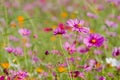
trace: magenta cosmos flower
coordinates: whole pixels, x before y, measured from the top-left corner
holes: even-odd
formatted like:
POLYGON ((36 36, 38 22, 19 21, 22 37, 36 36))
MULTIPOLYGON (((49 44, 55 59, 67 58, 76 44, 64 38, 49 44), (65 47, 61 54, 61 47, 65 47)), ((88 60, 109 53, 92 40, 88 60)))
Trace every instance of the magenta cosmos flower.
POLYGON ((29 36, 31 33, 31 31, 25 28, 21 28, 23 29, 19 29, 19 31, 18 31, 20 35, 25 36, 29 36))
POLYGON ((72 53, 76 52, 75 44, 70 44, 67 42, 66 42, 63 47, 64 47, 65 50, 69 52, 69 54, 74 54, 72 53))
POLYGON ((67 21, 67 25, 73 28, 71 29, 74 31, 76 31, 85 33, 89 33, 89 28, 85 27, 83 27, 85 22, 83 21, 85 20, 80 20, 76 19, 72 20, 74 19, 71 19, 67 21))
POLYGON ((94 34, 90 34, 88 37, 84 38, 83 43, 84 41, 84 44, 88 47, 93 47, 91 46, 98 47, 102 46, 104 41, 104 37, 102 35, 93 33, 94 34))
POLYGON ((66 33, 66 32, 65 28, 63 24, 59 24, 58 26, 53 32, 54 35, 61 35, 66 33))
POLYGON ((24 79, 28 77, 28 73, 24 71, 20 71, 16 72, 15 71, 11 71, 12 75, 12 80, 26 80, 24 79))
POLYGON ((101 77, 100 75, 99 80, 106 80, 106 77, 102 76, 101 77))
POLYGON ((120 47, 116 47, 113 49, 112 56, 115 56, 113 57, 118 56, 120 55, 120 47))
POLYGON ((4 80, 5 78, 5 76, 0 76, 0 80, 4 80))
POLYGON ((6 47, 5 50, 9 53, 10 53, 14 52, 14 48, 12 47, 6 47))
POLYGON ((66 33, 65 29, 60 27, 56 28, 53 32, 54 35, 61 35, 66 33))

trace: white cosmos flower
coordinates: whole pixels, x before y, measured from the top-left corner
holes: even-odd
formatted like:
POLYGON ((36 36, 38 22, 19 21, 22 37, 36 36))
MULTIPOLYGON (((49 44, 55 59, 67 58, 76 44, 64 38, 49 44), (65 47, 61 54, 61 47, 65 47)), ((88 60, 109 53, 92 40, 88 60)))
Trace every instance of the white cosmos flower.
POLYGON ((115 67, 120 66, 120 62, 118 61, 114 58, 106 58, 106 62, 112 66, 113 67, 115 67))

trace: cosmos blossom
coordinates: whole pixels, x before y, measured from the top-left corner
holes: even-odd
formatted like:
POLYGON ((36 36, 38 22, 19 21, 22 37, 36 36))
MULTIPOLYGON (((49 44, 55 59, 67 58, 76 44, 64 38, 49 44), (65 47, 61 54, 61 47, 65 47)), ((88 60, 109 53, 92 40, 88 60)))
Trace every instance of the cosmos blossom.
POLYGON ((14 55, 19 56, 23 56, 23 49, 21 47, 17 47, 15 48, 14 49, 14 55))
POLYGON ((59 27, 55 29, 53 34, 55 35, 59 35, 57 34, 61 35, 66 33, 67 32, 63 29, 59 27))
POLYGON ((29 36, 31 33, 31 31, 25 28, 21 28, 23 29, 19 29, 18 31, 20 35, 25 36, 29 36))
POLYGON ((79 54, 84 54, 88 52, 89 50, 89 48, 88 47, 80 46, 77 48, 77 52, 81 53, 79 54))
POLYGON ((113 56, 115 57, 116 56, 120 55, 120 47, 117 48, 116 46, 113 50, 112 55, 113 56))
POLYGON ((89 31, 89 28, 85 27, 84 26, 85 21, 83 20, 74 19, 70 19, 67 21, 67 25, 73 28, 71 29, 74 31, 76 31, 85 33, 89 33, 90 29, 89 31))
POLYGON ((87 16, 94 19, 97 19, 99 17, 97 15, 90 12, 89 13, 88 11, 87 16))
POLYGON ((108 64, 112 67, 116 67, 120 66, 120 62, 118 61, 114 58, 106 58, 106 60, 107 64, 108 64))
POLYGON ((105 39, 104 38, 102 35, 94 33, 91 34, 85 38, 84 37, 83 43, 88 47, 93 47, 91 46, 98 47, 99 47, 103 45, 105 39))
POLYGON ((70 54, 74 54, 72 53, 76 52, 75 44, 71 44, 67 42, 65 42, 64 46, 63 46, 65 50, 67 50, 70 54))
POLYGON ((106 20, 105 23, 107 26, 115 28, 118 27, 118 24, 115 22, 108 20, 106 20))
POLYGON ((0 76, 0 80, 4 80, 5 78, 5 76, 0 76))
POLYGON ((49 32, 53 30, 52 28, 47 28, 49 27, 42 29, 46 32, 49 32))
POLYGON ((99 80, 106 80, 106 77, 102 76, 101 77, 100 75, 99 80))
POLYGON ((66 31, 62 25, 61 27, 60 23, 58 26, 53 32, 54 35, 61 35, 66 33, 66 31))
POLYGON ((78 77, 84 79, 85 79, 85 77, 84 73, 83 73, 79 71, 72 71, 69 73, 70 77, 77 78, 78 77))
POLYGON ((12 80, 16 79, 19 80, 26 80, 24 79, 28 77, 28 73, 24 71, 20 71, 22 70, 16 72, 14 71, 9 72, 12 73, 12 80))
POLYGON ((9 53, 13 53, 14 52, 14 48, 12 47, 6 47, 5 50, 9 53))

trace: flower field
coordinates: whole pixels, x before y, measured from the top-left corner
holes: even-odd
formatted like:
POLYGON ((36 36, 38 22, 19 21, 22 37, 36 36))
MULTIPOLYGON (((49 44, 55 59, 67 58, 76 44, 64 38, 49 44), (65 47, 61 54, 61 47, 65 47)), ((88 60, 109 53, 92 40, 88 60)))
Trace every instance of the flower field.
POLYGON ((0 80, 120 80, 120 0, 0 0, 0 80))

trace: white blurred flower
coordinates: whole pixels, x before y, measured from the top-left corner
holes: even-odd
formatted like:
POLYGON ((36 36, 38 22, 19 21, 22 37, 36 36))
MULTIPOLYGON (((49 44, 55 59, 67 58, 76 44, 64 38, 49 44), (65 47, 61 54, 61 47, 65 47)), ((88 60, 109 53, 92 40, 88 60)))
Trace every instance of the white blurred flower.
POLYGON ((120 66, 120 62, 118 61, 114 58, 106 58, 106 62, 112 66, 113 67, 115 67, 120 66))

